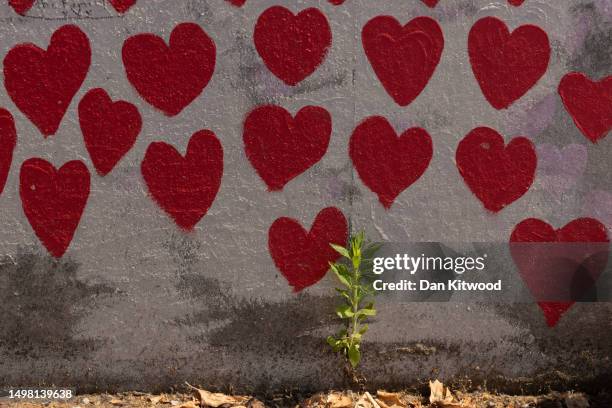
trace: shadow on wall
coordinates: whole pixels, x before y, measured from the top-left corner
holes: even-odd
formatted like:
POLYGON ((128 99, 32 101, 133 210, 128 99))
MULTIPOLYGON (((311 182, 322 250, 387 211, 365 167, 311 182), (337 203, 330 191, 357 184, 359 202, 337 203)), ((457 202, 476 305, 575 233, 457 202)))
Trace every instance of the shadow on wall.
POLYGON ((80 265, 70 260, 57 260, 47 255, 21 252, 14 257, 0 257, 0 335, 0 352, 31 358, 37 358, 52 355, 57 357, 70 358, 81 353, 91 351, 97 347, 97 341, 92 339, 77 340, 73 338, 77 324, 98 297, 116 292, 113 288, 100 284, 89 285, 78 280, 76 275, 80 265))

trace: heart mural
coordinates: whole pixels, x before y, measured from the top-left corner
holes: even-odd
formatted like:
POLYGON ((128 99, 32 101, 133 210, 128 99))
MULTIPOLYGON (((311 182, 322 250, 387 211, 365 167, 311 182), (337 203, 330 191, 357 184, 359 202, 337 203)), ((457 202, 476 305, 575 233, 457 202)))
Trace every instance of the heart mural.
POLYGON ((421 0, 424 4, 431 8, 435 8, 439 1, 440 0, 421 0))
POLYGON ((29 11, 33 5, 35 1, 36 0, 8 0, 8 4, 14 9, 16 13, 23 15, 29 11))
POLYGON ((83 135, 85 144, 94 165, 99 175, 104 176, 108 174, 125 154, 130 150, 142 128, 142 120, 138 109, 130 103, 123 101, 113 102, 104 89, 98 88, 90 91, 85 95, 79 104, 78 109, 79 122, 83 135))
POLYGON ((329 113, 323 107, 307 106, 299 110, 294 119, 284 108, 272 105, 266 105, 253 110, 245 120, 243 137, 246 155, 258 174, 272 191, 282 190, 289 181, 301 174, 321 160, 327 151, 332 129, 332 119, 329 113))
POLYGON ((120 13, 124 13, 130 9, 133 5, 135 5, 137 0, 109 0, 109 1, 116 11, 120 13))
POLYGON ((288 85, 294 86, 315 72, 318 67, 323 61, 331 45, 332 35, 327 19, 323 13, 314 7, 303 10, 296 15, 286 8, 279 6, 275 6, 268 9, 261 14, 256 23, 253 38, 257 51, 268 68, 272 73, 288 85))
POLYGON ((214 72, 216 61, 216 50, 214 42, 199 25, 192 23, 184 23, 176 26, 170 36, 168 46, 163 39, 153 34, 139 34, 127 39, 123 45, 122 56, 127 78, 144 100, 169 116, 177 115, 200 95, 208 84, 214 72))
POLYGON ((556 230, 549 224, 539 219, 531 218, 523 221, 514 228, 510 238, 510 248, 512 256, 522 278, 543 311, 548 325, 555 326, 562 315, 572 306, 575 301, 591 289, 608 262, 609 248, 609 240, 605 225, 592 218, 579 218, 556 230))
POLYGON ((565 106, 576 125, 581 131, 591 142, 596 143, 607 135, 612 128, 612 76, 609 76, 597 82, 593 81, 584 74, 574 72, 564 76, 559 85, 558 91, 565 106))
POLYGON ((293 288, 294 292, 298 292, 320 281, 325 275, 329 268, 329 262, 333 262, 341 256, 331 248, 330 243, 344 246, 348 238, 348 225, 346 219, 340 210, 334 207, 328 207, 319 212, 310 230, 306 231, 296 220, 284 216, 274 221, 269 230, 268 237, 269 251, 276 266, 293 288))
POLYGON ((532 142, 524 137, 515 137, 505 147, 503 137, 493 129, 485 127, 480 127, 473 130, 459 143, 456 153, 456 163, 461 175, 470 189, 489 211, 498 212, 525 194, 529 189, 533 182, 537 165, 537 158, 535 148, 532 142))
POLYGON ((4 58, 4 83, 8 94, 18 108, 29 118, 45 137, 55 134, 74 96, 81 86, 88 72, 91 60, 91 52, 89 40, 84 32, 74 25, 65 25, 54 32, 46 51, 33 44, 20 44, 11 49, 4 58))
POLYGON ((350 139, 349 154, 360 178, 366 186, 376 193, 381 203, 385 208, 389 209, 398 195, 419 179, 428 167, 433 155, 433 145, 430 135, 422 128, 412 128, 405 131, 398 137, 394 129, 384 117, 370 117, 357 126, 350 139))
POLYGON ((403 26, 394 18, 390 16, 378 16, 369 21, 362 30, 362 42, 365 53, 376 75, 387 92, 399 106, 407 106, 423 91, 439 63, 444 46, 444 40, 442 30, 436 21, 428 17, 419 17, 412 20, 403 26))
POLYGON ((62 257, 68 248, 78 226, 90 193, 90 174, 87 168, 82 162, 77 160, 68 162, 57 170, 52 164, 40 158, 33 158, 25 161, 21 166, 20 179, 20 195, 24 213, 36 235, 47 249, 51 255, 57 258, 62 257))
POLYGON ((207 130, 203 130, 194 134, 189 141, 185 158, 172 146, 163 142, 153 142, 148 148, 141 165, 142 176, 154 201, 173 219, 178 226, 187 231, 192 230, 195 226, 206 214, 213 203, 219 190, 223 173, 223 147, 213 132, 207 130))
POLYGON ((15 149, 17 141, 17 135, 13 117, 7 110, 0 108, 0 195, 3 191, 5 186, 12 162, 14 149, 15 149))
POLYGON ((547 70, 551 51, 547 34, 540 28, 534 25, 522 25, 510 33, 505 23, 494 17, 486 17, 477 21, 470 30, 468 42, 469 57, 475 77, 485 97, 493 107, 499 110, 507 108, 526 93, 537 83, 547 70))

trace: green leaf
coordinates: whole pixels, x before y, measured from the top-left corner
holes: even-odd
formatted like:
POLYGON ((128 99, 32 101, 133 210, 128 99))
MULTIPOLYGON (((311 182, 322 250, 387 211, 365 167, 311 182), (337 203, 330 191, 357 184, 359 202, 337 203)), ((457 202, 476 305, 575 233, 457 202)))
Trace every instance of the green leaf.
POLYGON ((348 305, 341 305, 336 307, 336 311, 337 315, 341 318, 349 318, 354 316, 355 315, 350 306, 348 305))
POLYGON ((340 282, 345 286, 350 288, 351 286, 350 279, 350 275, 345 265, 341 264, 336 264, 330 263, 330 268, 334 273, 340 282))
POLYGON ((363 325, 360 329, 359 332, 362 336, 364 334, 368 331, 368 327, 369 328, 367 324, 363 325))
POLYGON ((377 312, 375 311, 377 310, 369 309, 361 309, 354 313, 354 315, 358 318, 369 316, 375 316, 377 312))
POLYGON ((335 288, 335 289, 339 294, 350 302, 351 300, 349 292, 347 290, 338 288, 335 288))
POLYGON ((330 246, 337 252, 341 255, 345 257, 350 259, 350 255, 347 249, 339 245, 334 244, 330 243, 330 246))
POLYGON ((359 350, 359 346, 355 344, 348 349, 348 356, 350 363, 354 369, 355 368, 356 368, 359 363, 361 358, 361 354, 359 350))

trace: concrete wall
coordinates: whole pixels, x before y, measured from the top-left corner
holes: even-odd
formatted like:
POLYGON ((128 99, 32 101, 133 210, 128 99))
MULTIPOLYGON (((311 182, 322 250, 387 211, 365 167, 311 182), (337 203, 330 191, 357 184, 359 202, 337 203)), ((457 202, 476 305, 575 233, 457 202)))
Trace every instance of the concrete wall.
MULTIPOLYGON (((608 0, 528 0, 519 8, 500 0, 441 0, 434 9, 417 0, 349 0, 337 6, 323 0, 249 0, 240 8, 222 0, 140 0, 122 15, 104 0, 39 0, 21 17, 4 1, 0 2, 0 56, 4 57, 17 43, 32 42, 45 50, 55 29, 72 22, 88 35, 92 51, 91 65, 56 134, 45 138, 2 87, 0 105, 13 114, 18 140, 0 203, 0 385, 67 385, 85 389, 160 389, 190 381, 213 389, 231 385, 240 390, 300 388, 307 390, 343 385, 341 359, 328 351, 323 339, 337 329, 331 275, 296 295, 274 264, 268 248, 268 228, 278 217, 292 217, 309 229, 319 211, 331 205, 341 209, 354 228, 364 228, 372 239, 399 242, 507 242, 514 226, 526 217, 539 217, 557 228, 580 216, 595 217, 610 229, 612 141, 609 136, 596 144, 586 139, 565 110, 556 88, 565 73, 578 70, 597 80, 612 73, 612 6, 608 0), (145 101, 127 79, 120 52, 126 38, 149 31, 167 40, 174 26, 185 21, 198 23, 216 44, 216 67, 204 92, 176 116, 168 117, 145 101), (224 169, 220 189, 209 210, 192 232, 183 231, 151 198, 139 170, 149 143, 164 140, 184 155, 190 136, 201 129, 212 129, 223 146, 224 169), (484 16, 497 16, 513 29, 525 23, 536 24, 548 34, 552 51, 548 70, 538 83, 509 109, 495 110, 484 98, 471 70, 466 44, 471 25, 484 16), (270 192, 244 155, 243 122, 249 111, 262 104, 277 104, 293 114, 306 105, 322 106, 332 115, 332 133, 327 151, 320 161, 277 191, 270 192), (445 41, 441 61, 424 91, 409 106, 399 107, 380 84, 361 46, 361 28, 377 15, 393 15, 403 24, 417 16, 430 16, 440 23, 445 41), (398 132, 413 126, 425 127, 434 142, 432 162, 420 179, 401 194, 387 210, 357 176, 347 152, 350 135, 359 122, 371 115, 384 115, 398 132), (454 161, 457 144, 470 130, 483 124, 495 129, 506 138, 523 134, 536 145, 539 163, 534 183, 523 197, 496 214, 486 211, 462 180, 454 161), (62 258, 53 257, 37 237, 24 213, 19 190, 21 164, 30 157, 41 157, 58 167, 70 160, 81 160, 91 172, 91 188, 87 203, 71 243, 62 258), (334 41, 319 69, 295 87, 284 84, 266 68, 253 44, 253 29, 260 13, 278 3, 295 12, 314 5, 327 16, 334 41), (88 90, 102 86, 114 99, 134 103, 142 116, 142 130, 132 148, 106 177, 96 174, 79 126, 77 106, 88 90)), ((612 383, 611 304, 578 303, 550 328, 537 304, 388 303, 382 298, 364 350, 363 371, 373 386, 417 386, 436 376, 447 382, 480 383, 506 391, 533 390, 542 387, 601 388, 612 383)))

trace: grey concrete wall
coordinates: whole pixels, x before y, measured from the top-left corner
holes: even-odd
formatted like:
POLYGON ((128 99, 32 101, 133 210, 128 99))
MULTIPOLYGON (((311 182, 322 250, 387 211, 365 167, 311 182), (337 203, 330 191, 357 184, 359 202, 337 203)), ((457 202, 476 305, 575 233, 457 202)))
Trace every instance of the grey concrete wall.
MULTIPOLYGON (((341 359, 328 351, 323 339, 339 327, 333 315, 332 276, 296 295, 276 268, 268 251, 268 228, 277 217, 290 216, 309 228, 319 210, 330 205, 340 208, 356 228, 364 228, 372 239, 399 242, 506 242, 515 224, 529 216, 541 218, 558 227, 579 216, 595 216, 610 229, 612 140, 608 137, 593 145, 580 133, 566 112, 556 91, 562 75, 577 69, 596 79, 612 74, 612 4, 607 0, 527 0, 522 7, 513 7, 500 0, 442 0, 433 10, 416 0, 348 0, 339 7, 322 0, 250 0, 240 9, 222 0, 140 0, 122 16, 102 0, 38 0, 25 17, 19 16, 4 1, 0 3, 0 57, 17 44, 30 41, 45 49, 55 28, 75 22, 90 38, 93 62, 85 81, 72 102, 56 135, 45 139, 0 88, 0 104, 14 115, 19 139, 7 183, 0 200, 0 385, 60 384, 92 389, 161 389, 187 381, 216 389, 230 384, 240 390, 300 388, 307 390, 343 385, 341 359), (166 39, 178 22, 197 22, 217 44, 217 63, 214 75, 202 95, 177 116, 169 118, 145 102, 128 82, 121 59, 121 44, 131 35, 149 31, 166 39), (213 129, 223 146, 225 165, 221 188, 210 210, 191 233, 182 232, 149 197, 139 167, 149 143, 164 140, 184 153, 190 136, 200 129, 213 129), (266 103, 278 104, 294 114, 305 105, 325 106, 334 119, 329 149, 321 161, 277 192, 269 192, 246 159, 242 138, 242 122, 251 108, 266 103), (502 19, 513 28, 526 23, 538 24, 549 34, 552 50, 549 70, 533 89, 507 110, 496 111, 485 101, 470 69, 466 47, 469 28, 480 18, 490 14, 502 19), (398 107, 383 89, 361 49, 361 29, 374 15, 394 15, 402 24, 419 15, 435 17, 444 31, 445 47, 440 64, 422 94, 408 107, 398 107), (391 210, 385 210, 354 173, 347 151, 349 136, 360 121, 370 115, 383 115, 399 130, 422 125, 434 141, 433 162, 420 180, 399 196, 391 210), (497 214, 488 214, 464 184, 453 161, 458 142, 473 128, 482 124, 497 129, 503 136, 528 135, 538 148, 540 163, 534 185, 524 197, 497 214), (19 167, 29 157, 43 157, 58 166, 69 160, 82 160, 92 173, 91 195, 68 252, 59 261, 50 256, 38 240, 23 212, 19 195, 19 167), (333 46, 317 71, 296 87, 288 87, 267 71, 253 45, 253 28, 259 14, 275 3, 296 11, 315 5, 327 15, 333 34, 333 46), (143 129, 133 148, 107 177, 96 176, 83 142, 75 108, 84 94, 93 87, 104 87, 113 97, 135 103, 143 117, 143 129), (564 163, 579 163, 560 167, 554 150, 570 145, 585 156, 561 149, 564 163), (561 188, 556 178, 568 181, 561 188)), ((385 302, 382 298, 365 347, 363 371, 373 386, 417 386, 430 378, 475 385, 481 383, 506 391, 532 390, 540 387, 601 388, 612 381, 612 305, 580 303, 570 309, 555 328, 548 328, 537 304, 499 305, 385 302)))

